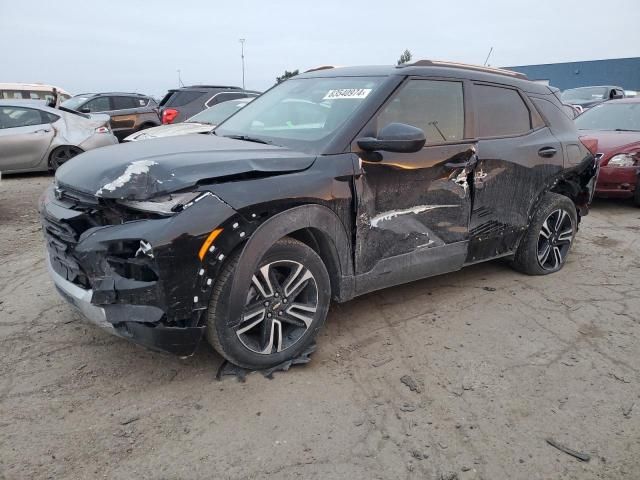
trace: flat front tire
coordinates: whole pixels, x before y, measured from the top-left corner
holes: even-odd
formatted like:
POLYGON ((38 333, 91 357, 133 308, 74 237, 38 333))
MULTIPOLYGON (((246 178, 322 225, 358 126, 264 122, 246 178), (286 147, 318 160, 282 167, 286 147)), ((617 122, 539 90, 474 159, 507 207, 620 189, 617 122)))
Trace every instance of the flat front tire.
POLYGON ((324 322, 328 311, 331 297, 329 276, 322 260, 315 251, 303 243, 291 238, 285 237, 274 244, 262 258, 252 278, 240 283, 249 284, 247 291, 242 295, 246 300, 240 319, 230 319, 228 302, 237 265, 242 259, 240 251, 231 256, 216 281, 209 305, 207 324, 207 338, 216 351, 232 363, 249 369, 262 369, 271 367, 296 357, 311 343, 324 322))
POLYGON ((536 211, 515 255, 512 265, 516 270, 532 275, 544 275, 558 271, 564 266, 575 237, 578 223, 576 210, 573 201, 567 197, 554 193, 547 193, 536 211))

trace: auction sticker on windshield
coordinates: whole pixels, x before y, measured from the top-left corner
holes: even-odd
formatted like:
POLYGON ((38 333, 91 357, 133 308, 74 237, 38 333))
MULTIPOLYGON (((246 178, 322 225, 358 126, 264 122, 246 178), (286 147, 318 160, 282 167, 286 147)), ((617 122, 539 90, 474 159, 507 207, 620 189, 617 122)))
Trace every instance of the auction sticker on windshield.
POLYGON ((372 90, 373 89, 333 89, 328 91, 322 100, 343 99, 365 99, 372 90))

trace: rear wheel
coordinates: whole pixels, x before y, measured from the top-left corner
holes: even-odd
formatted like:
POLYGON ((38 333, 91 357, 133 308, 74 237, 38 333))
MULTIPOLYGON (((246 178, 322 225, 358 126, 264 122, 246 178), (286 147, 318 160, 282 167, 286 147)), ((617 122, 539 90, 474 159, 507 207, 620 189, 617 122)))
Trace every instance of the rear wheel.
POLYGON ((577 230, 577 214, 573 202, 567 197, 553 193, 547 193, 534 216, 526 233, 519 246, 512 264, 515 269, 531 275, 543 275, 555 272, 561 269, 565 263, 577 230))
POLYGON ((297 356, 311 343, 326 318, 330 301, 330 283, 327 271, 320 257, 309 246, 290 238, 283 238, 275 243, 262 258, 250 281, 250 286, 243 296, 246 300, 239 322, 230 322, 228 300, 230 295, 234 272, 240 260, 240 252, 232 256, 217 279, 209 306, 207 336, 213 347, 228 360, 245 368, 260 369, 271 367, 297 356))
POLYGON ((61 146, 54 149, 50 155, 49 160, 49 168, 54 171, 55 171, 63 164, 70 159, 83 152, 83 150, 78 147, 74 146, 61 146))
POLYGON ((640 176, 637 180, 636 187, 634 195, 634 202, 637 207, 640 207, 640 176))

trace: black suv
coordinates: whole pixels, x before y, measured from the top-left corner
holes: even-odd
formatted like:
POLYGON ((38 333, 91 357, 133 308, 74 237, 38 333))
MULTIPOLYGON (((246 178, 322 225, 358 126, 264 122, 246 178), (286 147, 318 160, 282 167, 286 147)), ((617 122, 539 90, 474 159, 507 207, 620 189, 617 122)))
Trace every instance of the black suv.
POLYGON ((508 256, 516 269, 537 276, 558 271, 565 262, 582 216, 587 214, 597 174, 597 164, 552 90, 509 71, 424 61, 400 66, 339 68, 308 72, 274 87, 218 126, 213 134, 172 137, 107 147, 82 154, 61 166, 40 204, 51 275, 62 296, 81 310, 85 316, 116 334, 154 348, 184 356, 193 353, 203 334, 226 359, 248 368, 265 368, 296 357, 308 346, 324 322, 331 300, 342 302, 371 291, 459 269, 463 266, 508 256))
POLYGON ((63 107, 84 113, 105 113, 111 117, 111 127, 114 134, 120 141, 131 134, 144 129, 160 125, 158 105, 152 97, 136 93, 111 92, 109 93, 93 93, 76 95, 62 103, 63 107))
POLYGON ((208 108, 219 103, 240 98, 253 97, 258 96, 260 92, 244 90, 239 87, 229 86, 197 85, 177 89, 169 90, 160 103, 162 124, 179 123, 208 108))

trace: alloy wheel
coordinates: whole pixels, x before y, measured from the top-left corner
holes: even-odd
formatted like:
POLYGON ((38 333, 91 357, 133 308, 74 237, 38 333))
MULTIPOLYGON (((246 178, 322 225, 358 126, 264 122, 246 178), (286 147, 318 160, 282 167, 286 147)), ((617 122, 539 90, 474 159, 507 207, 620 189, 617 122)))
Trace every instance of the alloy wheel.
POLYGON ((254 274, 240 322, 235 331, 238 338, 245 347, 256 353, 268 355, 286 350, 298 342, 309 329, 315 318, 319 300, 317 282, 310 270, 300 263, 290 260, 279 260, 262 266, 254 274))
POLYGON ((50 162, 51 168, 55 170, 67 161, 82 152, 80 148, 72 146, 66 146, 56 149, 52 154, 50 162))
POLYGON ((548 216, 543 223, 539 234, 537 248, 537 256, 539 264, 544 270, 553 271, 557 270, 563 265, 572 242, 574 233, 574 226, 570 215, 563 209, 556 209, 548 216))

